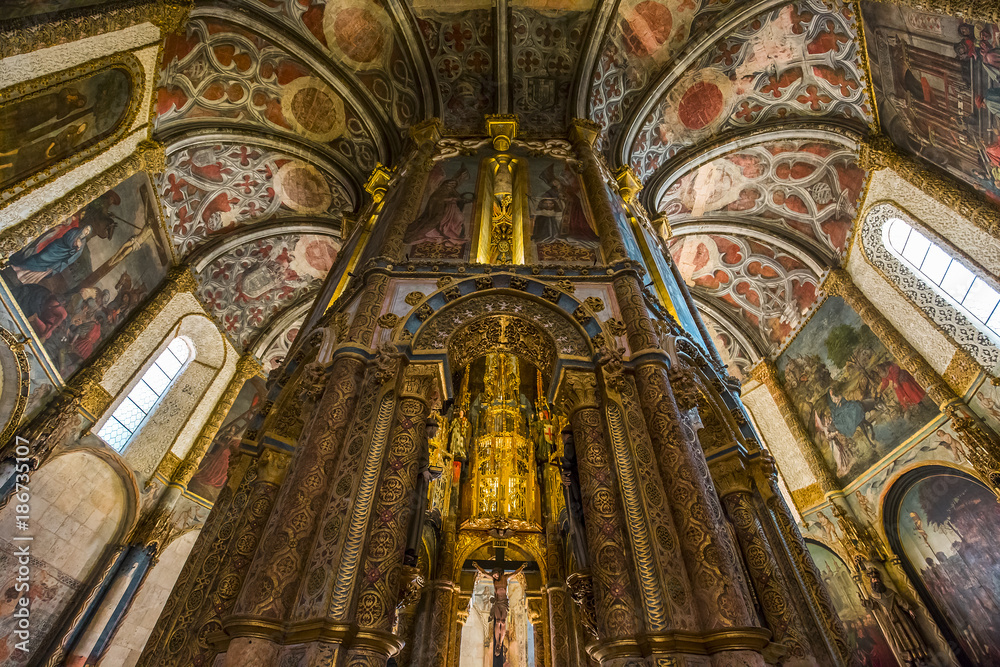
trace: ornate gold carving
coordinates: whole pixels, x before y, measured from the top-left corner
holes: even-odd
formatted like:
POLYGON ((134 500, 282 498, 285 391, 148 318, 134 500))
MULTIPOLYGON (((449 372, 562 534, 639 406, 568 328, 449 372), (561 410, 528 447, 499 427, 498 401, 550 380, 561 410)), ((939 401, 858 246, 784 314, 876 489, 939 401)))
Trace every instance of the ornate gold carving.
POLYGON ((372 197, 373 201, 377 204, 381 202, 384 198, 389 184, 395 170, 391 170, 380 162, 377 162, 366 182, 364 188, 372 197))
POLYGON ((623 165, 616 171, 615 176, 621 198, 627 203, 631 203, 637 194, 643 189, 643 185, 630 165, 623 165))
POLYGON ((597 408, 599 404, 597 396, 597 381, 595 376, 592 372, 576 371, 566 371, 560 390, 558 401, 565 413, 570 417, 578 410, 585 408, 597 408))
POLYGON ((409 292, 403 301, 408 305, 413 306, 415 305, 425 298, 424 293, 417 291, 409 292))
POLYGON ((619 337, 623 336, 628 332, 624 322, 620 319, 616 318, 610 318, 604 323, 608 331, 612 336, 619 337))
POLYGON ((605 309, 605 305, 602 299, 598 297, 591 296, 584 299, 584 305, 588 308, 594 313, 600 313, 605 309))
POLYGON ((485 290, 493 288, 493 277, 490 275, 483 275, 475 277, 476 290, 485 290))
POLYGON ((494 201, 490 233, 489 238, 489 259, 492 264, 513 264, 513 240, 512 195, 508 194, 503 194, 499 201, 494 201))
POLYGON ((498 151, 507 151, 516 136, 519 124, 519 120, 517 114, 496 114, 486 116, 486 122, 487 132, 492 140, 493 148, 498 151))
POLYGON ((433 117, 415 124, 410 127, 410 135, 418 145, 429 145, 432 147, 441 139, 442 123, 439 118, 433 117))
POLYGON ((545 299, 553 303, 557 303, 561 295, 561 292, 555 288, 550 286, 546 286, 543 288, 542 297, 545 299))
POLYGON ((907 7, 920 11, 928 12, 963 18, 971 22, 981 21, 987 23, 1000 23, 1000 6, 993 0, 885 0, 889 3, 907 7))
POLYGON ((528 287, 528 280, 520 276, 511 276, 510 281, 510 288, 515 290, 522 291, 526 291, 528 287))
POLYGON ((391 313, 386 313, 379 317, 377 321, 377 325, 382 328, 391 329, 397 325, 400 319, 398 315, 391 313))
POLYGON ((936 167, 924 165, 899 151, 888 137, 880 134, 859 143, 858 165, 869 171, 885 168, 891 169, 913 185, 947 206, 995 238, 1000 238, 1000 210, 975 189, 937 171, 936 167))
POLYGON ((444 299, 448 302, 454 301, 462 296, 460 288, 456 285, 445 290, 443 293, 444 299))
POLYGON ((592 317, 589 311, 584 305, 580 305, 574 310, 573 315, 574 319, 582 326, 585 326, 592 318, 592 317))
POLYGON ((415 316, 421 321, 427 320, 434 312, 433 308, 429 304, 425 303, 414 311, 415 316))
POLYGON ((572 294, 575 292, 575 286, 573 282, 567 279, 563 279, 556 282, 556 287, 565 292, 572 294))
POLYGON ((17 389, 17 395, 14 405, 0 434, 0 446, 7 442, 13 435, 25 413, 29 394, 30 382, 30 368, 27 354, 24 349, 24 343, 7 330, 0 326, 0 338, 9 348, 14 358, 17 371, 16 385, 17 389))
POLYGON ((963 395, 966 391, 979 376, 982 371, 981 367, 964 348, 958 347, 944 373, 944 381, 959 395, 963 395))
POLYGON ((524 318, 507 315, 489 315, 474 320, 452 335, 448 345, 453 367, 463 367, 472 361, 490 352, 509 352, 529 360, 545 373, 550 372, 555 362, 555 349, 553 340, 537 325, 524 318))
POLYGON ((155 477, 161 477, 168 481, 181 462, 181 458, 168 449, 159 463, 155 472, 147 481, 146 486, 151 485, 155 477))
POLYGON ((814 483, 807 486, 790 492, 793 501, 800 510, 804 510, 820 503, 823 499, 825 494, 822 488, 818 483, 814 483))
POLYGON ((452 283, 454 279, 450 275, 446 275, 439 277, 436 283, 438 289, 444 288, 446 286, 452 283))
POLYGON ((5 263, 11 255, 27 245, 35 238, 74 213, 81 208, 137 172, 145 170, 151 173, 162 171, 165 158, 164 146, 157 142, 145 140, 139 143, 135 152, 127 158, 79 186, 26 220, 6 230, 0 238, 0 264, 5 263))

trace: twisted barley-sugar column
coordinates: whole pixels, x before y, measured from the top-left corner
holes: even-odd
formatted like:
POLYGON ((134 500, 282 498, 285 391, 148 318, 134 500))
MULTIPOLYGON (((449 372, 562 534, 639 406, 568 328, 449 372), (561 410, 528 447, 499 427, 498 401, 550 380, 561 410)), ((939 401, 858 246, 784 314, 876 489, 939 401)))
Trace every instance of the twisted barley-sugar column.
POLYGON ((244 459, 251 459, 239 483, 233 491, 231 483, 224 486, 170 594, 138 663, 143 667, 185 667, 195 664, 211 664, 217 650, 207 642, 208 633, 221 630, 221 617, 230 611, 247 573, 258 542, 273 508, 274 502, 289 465, 290 455, 265 448, 256 461, 244 454, 230 464, 229 477, 233 477, 244 459))
POLYGON ((919 11, 928 12, 963 18, 970 22, 981 21, 988 23, 1000 23, 1000 5, 994 0, 881 0, 885 2, 914 9, 919 11))
POLYGON ((778 469, 769 452, 762 452, 755 460, 754 472, 759 490, 775 524, 781 534, 781 538, 797 569, 821 626, 839 657, 845 665, 858 665, 847 639, 847 635, 822 576, 812 558, 792 515, 778 486, 778 469))
POLYGON ((910 373, 942 411, 951 417, 953 426, 968 450, 970 461, 979 474, 990 484, 995 492, 1000 494, 1000 441, 974 414, 946 382, 864 294, 854 283, 849 273, 842 268, 836 268, 829 274, 822 287, 828 294, 841 297, 855 311, 893 356, 901 368, 910 373))
MULTIPOLYGON (((43 465, 54 448, 79 428, 80 409, 96 419, 105 412, 112 401, 112 397, 101 385, 104 375, 148 327, 153 320, 177 293, 193 291, 198 285, 187 266, 173 268, 155 295, 115 335, 86 366, 71 377, 67 383, 38 416, 22 426, 5 446, 1 458, 11 457, 18 436, 31 443, 33 465, 35 469, 43 465)), ((6 504, 6 497, 0 506, 6 504)))
POLYGON ((636 586, 630 576, 631 567, 624 515, 620 503, 620 497, 612 467, 612 452, 606 439, 597 396, 597 381, 594 373, 570 371, 565 377, 561 394, 561 402, 571 422, 585 516, 587 544, 594 586, 597 630, 601 641, 636 638, 642 631, 636 586))
MULTIPOLYGON (((244 619, 249 618, 272 624, 280 624, 289 619, 317 528, 317 519, 329 490, 328 483, 342 448, 346 432, 351 420, 365 372, 365 363, 351 356, 341 355, 335 359, 326 380, 325 389, 313 413, 313 419, 302 431, 285 481, 278 495, 275 508, 261 541, 245 584, 234 607, 234 615, 244 619)), ((299 392, 301 381, 289 383, 284 392, 299 392)), ((244 630, 234 630, 230 634, 242 634, 244 630)))
POLYGON ((400 575, 420 468, 421 455, 426 449, 426 420, 430 411, 428 401, 436 376, 422 373, 422 369, 410 365, 404 371, 398 404, 373 510, 373 520, 365 548, 364 562, 354 618, 359 629, 357 635, 363 642, 355 641, 348 648, 347 667, 385 665, 388 658, 396 653, 399 641, 391 632, 395 609, 400 599, 400 575))
POLYGON ((786 645, 792 658, 807 659, 810 644, 795 612, 790 591, 762 526, 755 507, 751 481, 741 462, 735 460, 724 463, 720 472, 714 476, 723 505, 733 527, 749 575, 769 628, 772 632, 772 641, 786 645))
POLYGON ((797 445, 799 453, 806 462, 810 471, 817 481, 823 494, 839 491, 841 488, 825 460, 821 457, 813 440, 806 429, 790 397, 778 378, 777 366, 769 359, 764 359, 752 370, 752 377, 766 387, 776 404, 797 445))
MULTIPOLYGON (((911 184, 947 206, 995 238, 1000 238, 1000 208, 972 187, 939 170, 936 166, 924 164, 900 151, 887 136, 879 134, 859 142, 858 166, 870 171, 888 168, 894 171, 911 184)), ((995 0, 987 0, 996 6, 995 0)))

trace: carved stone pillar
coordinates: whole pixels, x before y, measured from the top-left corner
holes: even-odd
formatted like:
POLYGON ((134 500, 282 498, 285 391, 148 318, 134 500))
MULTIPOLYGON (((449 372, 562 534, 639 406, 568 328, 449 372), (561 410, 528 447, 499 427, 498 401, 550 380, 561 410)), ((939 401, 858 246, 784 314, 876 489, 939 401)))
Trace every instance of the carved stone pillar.
MULTIPOLYGON (((335 359, 322 397, 313 413, 313 421, 303 429, 285 484, 281 488, 272 517, 267 526, 244 586, 234 591, 239 597, 233 612, 240 620, 240 627, 227 627, 227 633, 238 638, 243 633, 260 636, 260 627, 277 628, 289 618, 317 528, 317 520, 329 491, 328 484, 342 449, 346 431, 351 421, 366 365, 355 357, 341 356, 335 359), (244 622, 251 623, 243 629, 244 622)), ((286 391, 297 391, 298 387, 290 384, 286 391)))
POLYGON ((970 462, 983 479, 993 488, 994 492, 1000 494, 1000 441, 972 412, 942 377, 931 366, 854 283, 849 273, 840 267, 830 272, 822 288, 830 295, 839 296, 858 313, 860 317, 895 358, 898 364, 913 377, 942 411, 952 417, 953 425, 960 438, 967 446, 970 462))
POLYGON ((419 664, 431 667, 447 667, 449 659, 449 650, 453 643, 455 627, 452 619, 457 597, 457 588, 454 582, 456 545, 458 517, 458 494, 457 489, 452 496, 448 514, 445 520, 438 552, 436 567, 437 578, 430 586, 430 599, 423 628, 427 629, 424 637, 418 637, 417 641, 422 643, 422 647, 419 664))
POLYGON ((606 179, 600 164, 600 158, 594 148, 594 143, 600 133, 600 126, 589 120, 576 118, 571 121, 570 137, 576 154, 580 161, 585 188, 606 262, 610 265, 628 258, 622 233, 615 219, 615 214, 607 195, 606 179))
POLYGON ((796 523, 778 488, 777 469, 770 454, 762 452, 755 461, 754 471, 758 488, 780 533, 785 547, 798 571, 820 626, 826 635, 827 640, 844 664, 851 665, 854 661, 844 628, 835 609, 832 599, 819 571, 810 555, 796 523))
POLYGON ((244 453, 230 463, 230 482, 224 487, 175 584, 138 663, 150 667, 181 667, 194 664, 209 664, 216 651, 208 642, 208 634, 222 630, 221 617, 230 611, 241 588, 290 462, 288 454, 265 448, 256 462, 244 453), (240 468, 246 469, 238 486, 232 480, 240 468))
POLYGON ((766 387, 776 404, 795 440, 799 451, 817 482, 823 494, 839 491, 840 487, 829 466, 820 454, 813 440, 806 429, 790 397, 778 378, 777 369, 773 361, 764 358, 753 370, 752 377, 766 387))
POLYGON ((726 512, 735 531, 740 549, 755 592, 766 621, 772 632, 772 641, 784 645, 793 659, 804 660, 811 654, 808 638, 797 618, 790 591, 760 521, 754 500, 752 482, 741 461, 734 457, 715 465, 716 473, 714 477, 726 512))
MULTIPOLYGON (((1000 211, 995 205, 970 186, 939 170, 936 166, 925 164, 901 152, 886 135, 879 134, 859 143, 859 166, 869 171, 887 168, 893 170, 905 180, 968 219, 981 229, 996 238, 1000 238, 1000 211)), ((1000 13, 995 2, 988 0, 956 0, 943 3, 953 7, 960 5, 983 15, 1000 13)), ((932 12, 951 13, 938 6, 937 0, 889 0, 893 2, 918 8, 929 4, 936 5, 932 12)), ((992 22, 999 19, 987 19, 992 22)))
POLYGON ((461 649, 464 626, 468 617, 469 595, 458 596, 458 608, 456 611, 454 633, 449 649, 448 656, 448 667, 459 667, 461 660, 461 649))
POLYGON ((347 661, 348 666, 382 665, 398 651, 399 641, 391 632, 396 608, 400 600, 400 575, 420 465, 421 451, 426 449, 425 423, 429 412, 428 400, 436 377, 418 366, 405 368, 397 410, 373 511, 373 520, 367 542, 355 616, 360 635, 364 635, 365 643, 356 641, 350 646, 347 661))
MULTIPOLYGON (((564 409, 571 421, 582 495, 588 548, 594 592, 596 623, 599 639, 604 641, 636 638, 642 630, 635 587, 630 575, 632 568, 619 494, 612 467, 613 459, 605 434, 597 397, 597 380, 593 373, 569 371, 564 379, 560 397, 564 409)), ((641 656, 637 646, 633 655, 641 656)))
POLYGON ((545 597, 529 597, 527 601, 528 615, 534 640, 535 667, 551 667, 549 647, 551 643, 548 631, 548 622, 547 601, 545 597))
POLYGON ((741 588, 745 584, 735 559, 735 546, 722 524, 722 512, 693 425, 685 423, 675 400, 671 380, 681 381, 682 375, 673 373, 669 381, 665 369, 657 364, 645 364, 636 371, 640 397, 649 433, 659 460, 664 487, 669 498, 688 574, 691 578, 703 628, 710 630, 732 627, 746 627, 755 625, 754 615, 741 588))
POLYGON ((565 587, 565 574, 563 566, 564 557, 559 530, 550 509, 550 519, 546 526, 546 570, 549 580, 545 583, 544 590, 547 598, 548 626, 548 635, 550 639, 548 661, 551 667, 568 667, 569 655, 568 632, 566 624, 566 604, 568 600, 565 587))

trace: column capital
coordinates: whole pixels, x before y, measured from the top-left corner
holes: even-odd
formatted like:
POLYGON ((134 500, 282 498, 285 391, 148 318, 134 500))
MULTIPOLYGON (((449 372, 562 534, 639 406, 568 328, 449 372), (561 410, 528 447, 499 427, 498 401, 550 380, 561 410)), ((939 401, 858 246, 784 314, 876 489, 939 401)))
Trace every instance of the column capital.
POLYGON ((584 143, 592 147, 601 133, 601 126, 595 122, 588 119, 578 118, 573 118, 570 124, 570 139, 575 143, 584 143))
POLYGON ((623 165, 616 170, 615 176, 621 198, 627 203, 631 203, 635 196, 643 189, 643 185, 630 165, 623 165))
POLYGON ((578 410, 586 408, 599 408, 599 401, 597 391, 597 380, 594 372, 574 371, 570 370, 566 372, 560 388, 558 401, 567 415, 571 417, 578 410))
POLYGON ((263 374, 263 367, 261 362, 251 353, 244 353, 237 361, 234 377, 234 381, 239 380, 245 381, 255 376, 263 374))
POLYGON ((395 168, 390 169, 380 162, 377 162, 364 186, 365 191, 369 193, 376 204, 384 199, 388 185, 395 170, 395 168))
POLYGON ((519 126, 519 118, 517 114, 488 114, 485 118, 487 132, 492 140, 492 144, 494 149, 501 152, 508 150, 517 133, 519 126))
POLYGON ((778 386, 778 370, 773 360, 766 358, 762 358, 750 371, 750 377, 766 387, 778 386))
POLYGON ((171 34, 179 31, 180 29, 187 21, 190 11, 194 4, 192 0, 162 0, 158 5, 157 10, 151 19, 151 22, 158 27, 163 35, 171 34))
POLYGON ((854 295, 858 289, 854 283, 850 274, 843 267, 836 267, 830 271, 822 285, 823 291, 830 295, 844 297, 845 300, 852 301, 849 297, 854 295))
POLYGON ((442 122, 440 118, 436 117, 432 117, 410 127, 410 135, 418 145, 429 143, 435 144, 441 139, 442 131, 442 122))

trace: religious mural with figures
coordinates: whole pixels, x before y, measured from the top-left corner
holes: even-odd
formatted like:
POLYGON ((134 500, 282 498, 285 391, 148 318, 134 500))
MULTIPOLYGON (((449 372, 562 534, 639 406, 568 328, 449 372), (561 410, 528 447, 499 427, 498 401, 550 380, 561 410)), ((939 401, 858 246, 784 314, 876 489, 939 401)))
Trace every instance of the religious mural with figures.
POLYGON ((680 150, 729 130, 744 130, 773 121, 828 115, 838 115, 862 130, 872 118, 863 87, 854 23, 849 9, 837 3, 835 10, 820 0, 800 0, 770 10, 751 19, 706 50, 688 70, 665 91, 641 123, 629 146, 630 163, 643 181, 680 150))
POLYGON ((525 235, 528 240, 525 244, 527 262, 554 263, 596 263, 601 255, 599 247, 600 242, 584 192, 580 176, 568 162, 546 157, 528 157, 527 161, 528 203, 530 224, 525 224, 525 235))
POLYGON ((893 517, 895 536, 904 556, 973 664, 1000 664, 1000 559, 996 547, 996 536, 1000 526, 1000 506, 995 495, 980 483, 963 475, 941 472, 926 476, 913 483, 905 492, 893 517))
POLYGON ((79 79, 69 81, 55 89, 45 89, 37 93, 0 104, 0 190, 54 165, 114 134, 120 128, 128 113, 134 86, 131 72, 122 67, 111 67, 79 79))
POLYGON ((850 481, 916 433, 939 413, 919 384, 897 361, 851 308, 839 297, 829 297, 816 312, 777 359, 780 380, 793 402, 803 423, 813 438, 836 477, 843 483, 850 481))
POLYGON ((265 131, 283 131, 317 144, 328 146, 362 182, 378 160, 376 148, 369 132, 356 113, 341 96, 304 64, 258 35, 224 22, 205 19, 189 21, 186 31, 167 36, 163 50, 161 69, 170 75, 162 77, 157 99, 157 126, 160 130, 190 121, 212 119, 217 125, 239 121, 252 123, 265 131))
POLYGON ((475 156, 462 156, 437 163, 430 173, 419 214, 406 228, 403 239, 410 259, 436 259, 465 260, 469 258, 477 197, 476 191, 481 159, 475 156))
POLYGON ((198 274, 199 287, 198 294, 225 331, 242 347, 252 343, 258 334, 275 315, 292 305, 311 291, 317 290, 332 267, 340 246, 338 239, 327 236, 300 234, 286 234, 246 243, 230 250, 214 260, 198 274))
POLYGON ((160 225, 154 192, 146 174, 137 174, 102 195, 12 255, 0 274, 26 319, 60 374, 65 378, 74 373, 101 347, 159 285, 172 263, 170 243, 160 225))
POLYGON ((342 183, 312 164, 280 152, 253 145, 218 143, 185 148, 168 155, 165 171, 160 179, 160 192, 175 246, 184 256, 199 246, 243 226, 289 217, 307 218, 311 221, 325 220, 339 223, 339 216, 352 208, 351 198, 342 183))
POLYGON ((972 23, 953 17, 920 11, 888 3, 863 3, 867 45, 882 129, 900 149, 944 170, 1000 203, 1000 25, 972 23))
POLYGON ((810 540, 807 544, 809 552, 832 599, 834 607, 844 626, 853 655, 863 667, 895 667, 899 665, 891 648, 871 611, 864 606, 859 595, 858 588, 850 570, 840 558, 829 549, 810 540))
POLYGON ((230 459, 237 454, 241 439, 257 409, 267 394, 263 379, 259 377, 253 377, 245 382, 205 455, 198 469, 187 486, 187 491, 210 503, 214 503, 222 487, 226 482, 230 459))

